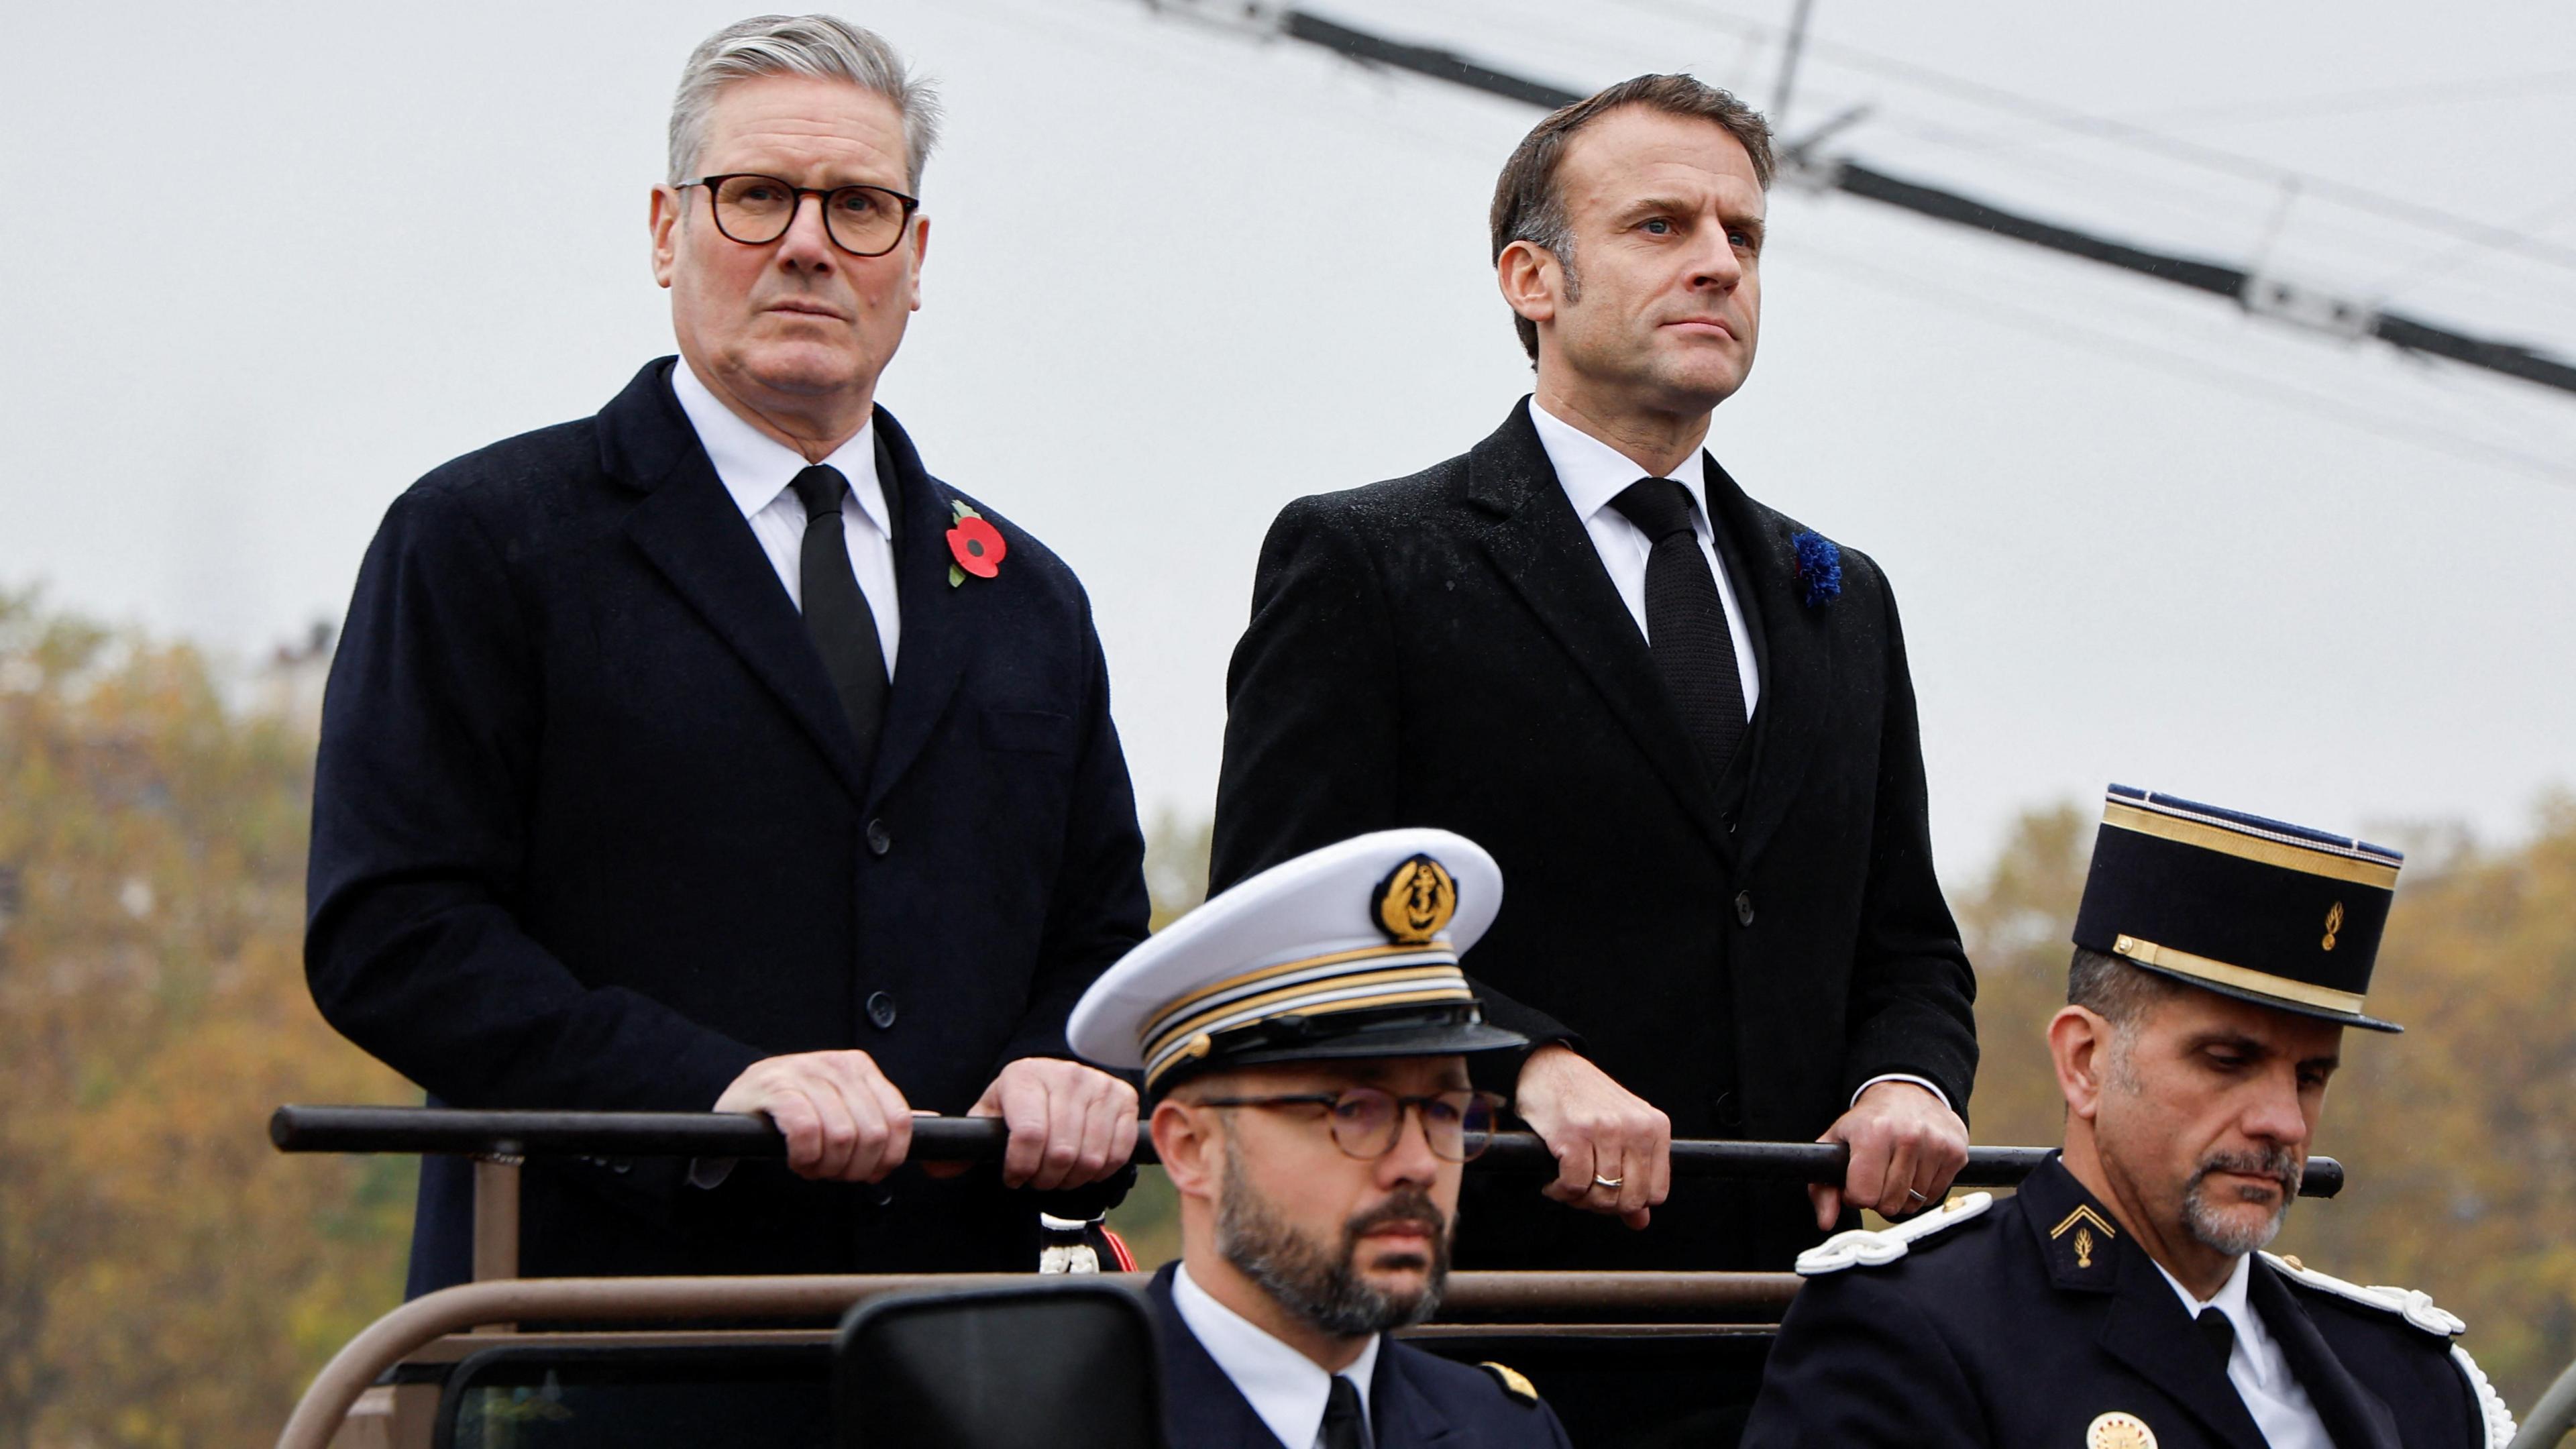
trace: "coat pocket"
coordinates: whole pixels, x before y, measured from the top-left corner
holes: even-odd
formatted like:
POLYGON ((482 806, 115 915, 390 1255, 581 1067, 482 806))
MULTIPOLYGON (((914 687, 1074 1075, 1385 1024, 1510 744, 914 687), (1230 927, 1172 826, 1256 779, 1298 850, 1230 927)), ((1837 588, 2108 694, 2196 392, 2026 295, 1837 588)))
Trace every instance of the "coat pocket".
POLYGON ((983 713, 983 736, 986 746, 995 750, 1070 755, 1074 745, 1074 722, 1069 716, 1047 711, 987 709, 983 713))

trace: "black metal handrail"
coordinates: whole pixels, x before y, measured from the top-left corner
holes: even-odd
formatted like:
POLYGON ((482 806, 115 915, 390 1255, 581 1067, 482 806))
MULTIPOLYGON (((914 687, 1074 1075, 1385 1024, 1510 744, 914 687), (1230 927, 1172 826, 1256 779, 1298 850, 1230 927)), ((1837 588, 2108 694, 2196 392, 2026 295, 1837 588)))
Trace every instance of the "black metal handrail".
MULTIPOLYGON (((785 1156, 785 1138, 764 1118, 745 1114, 471 1110, 444 1108, 358 1107, 287 1105, 272 1114, 269 1136, 281 1152, 458 1154, 484 1156, 665 1157, 771 1159, 785 1156)), ((1676 1176, 1801 1183, 1842 1181, 1849 1150, 1840 1144, 1683 1139, 1671 1144, 1676 1176)), ((1002 1159, 1008 1131, 998 1118, 914 1118, 910 1161, 983 1162, 1002 1159)), ((1957 1185, 1974 1187, 2015 1185, 2043 1162, 2052 1148, 1994 1146, 1972 1148, 1957 1185)), ((1554 1157, 1534 1133, 1498 1133, 1470 1166, 1480 1170, 1553 1171, 1554 1157)), ((2334 1158, 2311 1157, 2300 1189, 2302 1197, 2334 1197, 2344 1185, 2344 1169, 2334 1158)), ((1155 1161, 1151 1138, 1140 1122, 1135 1161, 1155 1161)))

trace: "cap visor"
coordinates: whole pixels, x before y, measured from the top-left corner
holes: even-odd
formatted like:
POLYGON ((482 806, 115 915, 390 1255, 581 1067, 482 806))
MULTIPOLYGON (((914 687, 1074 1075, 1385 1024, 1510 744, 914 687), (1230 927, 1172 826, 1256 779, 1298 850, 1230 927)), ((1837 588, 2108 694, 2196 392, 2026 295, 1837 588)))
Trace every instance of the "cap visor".
POLYGON ((2259 992, 2223 984, 2146 963, 2129 956, 2119 956, 2120 961, 2164 978, 2209 992, 2284 1012, 2385 1033, 2403 1033, 2403 1026, 2356 1013, 2348 1013, 2284 999, 2259 992))

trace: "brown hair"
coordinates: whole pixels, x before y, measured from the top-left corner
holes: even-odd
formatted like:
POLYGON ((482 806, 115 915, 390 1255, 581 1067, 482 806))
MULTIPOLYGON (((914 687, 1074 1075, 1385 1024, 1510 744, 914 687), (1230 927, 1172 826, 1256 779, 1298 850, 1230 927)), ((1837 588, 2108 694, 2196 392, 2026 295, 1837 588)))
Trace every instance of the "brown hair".
MULTIPOLYGON (((1599 117, 1624 106, 1639 105, 1670 115, 1708 120, 1726 130, 1746 148, 1759 184, 1767 190, 1775 174, 1770 131, 1765 118, 1731 94, 1684 74, 1647 74, 1626 80, 1549 114, 1522 139, 1500 174, 1490 214, 1493 260, 1515 241, 1525 241, 1554 253, 1566 274, 1569 297, 1577 294, 1571 231, 1555 175, 1575 135, 1599 117)), ((1515 326, 1532 361, 1538 356, 1536 325, 1515 313, 1515 326)))

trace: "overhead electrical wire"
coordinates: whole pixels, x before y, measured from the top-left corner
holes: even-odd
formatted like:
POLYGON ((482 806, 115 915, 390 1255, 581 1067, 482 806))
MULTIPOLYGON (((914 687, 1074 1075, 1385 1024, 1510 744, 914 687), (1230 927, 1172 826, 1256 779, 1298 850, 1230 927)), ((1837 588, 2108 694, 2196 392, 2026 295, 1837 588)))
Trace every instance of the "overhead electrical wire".
MULTIPOLYGON (((2405 224, 2441 232, 2527 255, 2549 265, 2576 271, 2576 248, 2533 237, 2335 178, 2299 170, 2166 134, 2138 123, 2090 113, 1845 43, 1809 36, 1804 43, 1806 55, 2035 121, 2042 125, 2141 150, 2163 154, 2217 172, 2275 184, 2295 181, 2305 192, 2405 224)), ((1775 24, 1672 0, 1612 0, 1622 7, 1783 40, 1786 29, 1775 24)))

